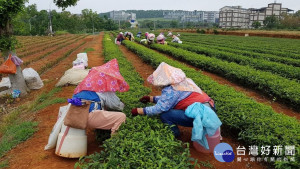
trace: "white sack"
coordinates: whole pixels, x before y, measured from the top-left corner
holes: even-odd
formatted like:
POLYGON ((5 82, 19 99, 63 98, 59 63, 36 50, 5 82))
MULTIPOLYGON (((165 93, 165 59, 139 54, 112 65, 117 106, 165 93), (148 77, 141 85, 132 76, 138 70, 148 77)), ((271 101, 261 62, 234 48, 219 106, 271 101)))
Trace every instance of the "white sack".
POLYGON ((30 68, 27 68, 22 71, 22 72, 26 83, 28 88, 31 89, 39 89, 43 87, 44 85, 39 75, 34 69, 30 68))
POLYGON ((88 62, 88 58, 87 53, 78 53, 77 56, 77 58, 85 60, 87 62, 88 62))
POLYGON ((78 65, 83 63, 85 65, 83 66, 88 66, 88 58, 87 53, 79 53, 77 54, 77 58, 74 62, 73 60, 73 66, 78 65))
POLYGON ((44 150, 48 150, 54 148, 55 148, 57 142, 58 136, 62 126, 64 119, 69 108, 71 104, 69 103, 68 105, 60 107, 58 115, 58 117, 57 121, 54 126, 52 130, 50 135, 49 136, 48 143, 45 147, 44 150))
POLYGON ((66 85, 66 84, 77 85, 88 75, 89 71, 89 69, 80 69, 72 68, 68 70, 67 70, 56 85, 56 87, 58 87, 66 85))
POLYGON ((0 84, 0 91, 4 91, 2 90, 1 89, 2 88, 5 90, 11 88, 11 83, 9 77, 3 77, 0 83, 0 84))

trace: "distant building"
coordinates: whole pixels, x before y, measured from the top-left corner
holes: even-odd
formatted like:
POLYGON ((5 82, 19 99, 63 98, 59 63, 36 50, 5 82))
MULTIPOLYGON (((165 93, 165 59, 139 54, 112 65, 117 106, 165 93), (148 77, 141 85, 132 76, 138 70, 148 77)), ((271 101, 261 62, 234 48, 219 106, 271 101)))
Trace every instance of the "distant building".
POLYGON ((218 21, 219 16, 218 11, 200 11, 194 10, 196 11, 177 11, 163 12, 164 18, 164 19, 173 20, 178 20, 182 22, 207 22, 216 23, 216 21, 218 21))
POLYGON ((272 3, 267 5, 269 6, 267 7, 256 9, 252 8, 248 9, 244 8, 241 8, 241 6, 226 6, 220 9, 219 14, 219 26, 223 28, 251 28, 253 22, 258 21, 263 25, 263 21, 264 21, 266 17, 274 15, 279 18, 282 13, 287 13, 294 10, 292 10, 287 8, 282 8, 282 4, 280 3, 272 3))
POLYGON ((264 7, 259 9, 249 9, 251 10, 250 17, 250 21, 249 25, 251 26, 253 22, 257 21, 261 23, 261 25, 264 25, 263 22, 267 16, 271 16, 273 15, 279 18, 280 17, 282 13, 288 13, 292 11, 294 11, 293 10, 286 8, 282 8, 282 4, 280 3, 270 3, 272 4, 268 4, 268 7, 264 7))
POLYGON ((136 20, 136 14, 134 13, 127 13, 123 11, 111 11, 110 13, 110 17, 112 20, 119 21, 125 21, 136 20))
POLYGON ((226 6, 222 8, 221 8, 219 12, 219 26, 223 28, 247 28, 249 27, 250 15, 249 17, 250 11, 249 9, 241 8, 241 6, 226 6))
POLYGON ((219 12, 217 11, 204 11, 203 14, 203 21, 206 21, 212 23, 218 23, 219 21, 219 12))
POLYGON ((111 11, 110 14, 110 18, 115 21, 126 21, 130 22, 131 26, 131 28, 133 28, 137 27, 138 23, 136 19, 136 14, 134 13, 127 13, 123 11, 111 11))

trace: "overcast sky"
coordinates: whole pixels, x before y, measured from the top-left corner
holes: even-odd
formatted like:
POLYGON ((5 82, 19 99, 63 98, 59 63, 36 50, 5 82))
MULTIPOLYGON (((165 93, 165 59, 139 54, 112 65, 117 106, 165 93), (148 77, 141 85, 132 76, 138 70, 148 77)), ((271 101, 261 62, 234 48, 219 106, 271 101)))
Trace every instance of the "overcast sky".
MULTIPOLYGON (((81 13, 81 10, 86 9, 91 9, 99 13, 108 12, 114 10, 152 10, 161 10, 159 9, 168 10, 187 10, 191 11, 194 10, 213 11, 217 11, 224 6, 235 6, 239 5, 245 8, 257 8, 266 7, 268 3, 273 3, 275 0, 79 0, 76 6, 67 8, 66 10, 72 13, 81 13)), ((61 11, 53 4, 53 0, 29 0, 29 4, 37 4, 38 10, 47 9, 56 9, 57 11, 61 11)), ((284 8, 289 8, 295 11, 300 10, 300 0, 277 0, 276 3, 282 3, 284 8)))

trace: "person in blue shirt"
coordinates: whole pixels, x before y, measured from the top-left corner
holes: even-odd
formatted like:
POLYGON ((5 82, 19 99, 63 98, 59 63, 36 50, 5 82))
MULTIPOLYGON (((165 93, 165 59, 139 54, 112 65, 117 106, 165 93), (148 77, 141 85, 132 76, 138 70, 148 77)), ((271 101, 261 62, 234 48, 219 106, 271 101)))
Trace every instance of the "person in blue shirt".
POLYGON ((157 103, 153 106, 142 108, 134 108, 131 112, 133 116, 140 115, 145 115, 149 116, 160 115, 161 122, 168 124, 172 126, 171 128, 175 136, 177 137, 181 134, 177 125, 188 127, 193 127, 193 119, 185 115, 185 110, 191 105, 197 102, 202 103, 210 108, 214 109, 214 101, 191 80, 192 79, 187 78, 182 70, 171 66, 163 62, 159 66, 154 72, 153 74, 148 77, 147 81, 156 86, 163 87, 162 91, 161 96, 143 96, 140 100, 141 102, 146 103, 150 102, 157 103))

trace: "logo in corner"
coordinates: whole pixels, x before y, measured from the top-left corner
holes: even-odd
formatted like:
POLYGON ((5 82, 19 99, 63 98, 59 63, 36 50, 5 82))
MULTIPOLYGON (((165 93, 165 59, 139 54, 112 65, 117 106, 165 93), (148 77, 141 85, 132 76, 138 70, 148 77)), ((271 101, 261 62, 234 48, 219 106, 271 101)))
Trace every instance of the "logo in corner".
POLYGON ((214 149, 214 156, 218 161, 223 162, 232 162, 234 160, 235 156, 232 148, 229 144, 225 143, 219 143, 214 149))

